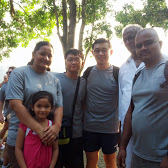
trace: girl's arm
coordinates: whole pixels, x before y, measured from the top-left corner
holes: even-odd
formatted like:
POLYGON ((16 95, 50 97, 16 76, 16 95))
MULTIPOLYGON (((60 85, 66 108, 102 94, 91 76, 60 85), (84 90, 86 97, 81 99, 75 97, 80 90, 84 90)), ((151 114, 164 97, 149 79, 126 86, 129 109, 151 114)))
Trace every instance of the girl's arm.
POLYGON ((27 168, 24 158, 23 154, 24 140, 25 136, 25 132, 20 128, 19 127, 18 131, 16 143, 15 149, 15 153, 17 160, 18 163, 21 168, 27 168))
POLYGON ((57 140, 53 143, 52 148, 52 157, 51 162, 49 168, 54 168, 56 164, 58 157, 59 150, 58 147, 58 140, 57 140))

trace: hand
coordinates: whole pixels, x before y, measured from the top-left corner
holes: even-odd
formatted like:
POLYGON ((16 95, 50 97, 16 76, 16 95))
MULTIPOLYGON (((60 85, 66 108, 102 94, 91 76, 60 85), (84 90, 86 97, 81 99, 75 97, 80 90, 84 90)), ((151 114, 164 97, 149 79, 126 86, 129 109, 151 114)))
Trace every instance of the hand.
POLYGON ((162 161, 160 165, 160 168, 168 168, 168 156, 165 156, 162 161))
POLYGON ((53 143, 56 139, 59 133, 59 127, 55 125, 51 125, 53 126, 49 126, 43 130, 44 134, 42 137, 42 142, 49 145, 53 143))
POLYGON ((4 122, 4 117, 2 113, 0 115, 0 123, 3 124, 4 122))
POLYGON ((125 168, 126 167, 125 163, 126 153, 126 149, 122 149, 124 148, 120 149, 117 157, 117 164, 118 168, 125 168))

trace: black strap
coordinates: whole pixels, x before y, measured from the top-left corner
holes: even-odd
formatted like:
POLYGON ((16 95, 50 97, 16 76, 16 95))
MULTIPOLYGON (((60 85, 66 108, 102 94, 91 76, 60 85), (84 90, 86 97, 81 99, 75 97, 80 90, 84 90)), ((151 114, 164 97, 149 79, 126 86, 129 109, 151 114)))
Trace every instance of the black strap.
MULTIPOLYGON (((113 65, 113 76, 117 84, 118 84, 118 77, 119 71, 119 67, 113 65)), ((91 71, 91 69, 95 66, 92 66, 88 67, 85 71, 83 75, 83 77, 87 80, 88 77, 91 71)), ((87 81, 86 80, 86 82, 87 82, 87 81)))
POLYGON ((72 118, 71 119, 73 125, 73 119, 75 108, 77 98, 79 89, 80 81, 80 76, 78 76, 76 88, 73 102, 72 109, 72 118))
POLYGON ((135 75, 133 81, 132 87, 134 85, 142 70, 141 70, 136 74, 135 75))
POLYGON ((117 84, 118 84, 118 77, 119 71, 119 67, 113 65, 113 76, 117 84))
POLYGON ((160 87, 163 88, 167 85, 168 85, 168 61, 166 61, 164 71, 164 76, 166 80, 164 83, 160 84, 160 87))

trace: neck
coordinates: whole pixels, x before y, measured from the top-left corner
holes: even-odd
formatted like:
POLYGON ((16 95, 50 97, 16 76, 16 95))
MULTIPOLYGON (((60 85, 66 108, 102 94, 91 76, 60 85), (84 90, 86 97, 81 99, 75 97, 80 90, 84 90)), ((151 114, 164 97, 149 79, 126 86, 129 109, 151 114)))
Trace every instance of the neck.
POLYGON ((148 68, 152 68, 160 62, 163 57, 160 55, 160 57, 158 57, 158 58, 154 60, 149 63, 145 63, 145 67, 148 68))
POLYGON ((77 79, 78 77, 78 72, 73 72, 67 71, 65 74, 68 78, 73 79, 77 79))
POLYGON ((39 73, 43 73, 47 70, 45 69, 41 69, 34 67, 36 66, 31 65, 31 67, 35 72, 39 73))
POLYGON ((137 53, 132 53, 131 56, 134 61, 137 68, 139 67, 139 66, 142 62, 143 61, 139 60, 136 54, 137 53))
POLYGON ((100 70, 105 70, 109 68, 110 67, 110 63, 109 62, 105 64, 97 64, 97 68, 100 70))
POLYGON ((46 125, 47 123, 48 125, 48 120, 46 118, 42 119, 39 119, 39 118, 35 116, 35 120, 39 123, 41 123, 39 124, 45 127, 46 125))

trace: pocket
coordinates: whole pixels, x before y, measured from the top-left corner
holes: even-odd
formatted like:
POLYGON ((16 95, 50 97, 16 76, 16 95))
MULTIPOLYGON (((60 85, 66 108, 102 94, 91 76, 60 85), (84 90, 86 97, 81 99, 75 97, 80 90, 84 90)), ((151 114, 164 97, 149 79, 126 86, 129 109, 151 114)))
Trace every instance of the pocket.
POLYGON ((64 145, 69 143, 70 139, 72 136, 72 127, 70 126, 64 126, 66 127, 62 127, 60 133, 59 132, 59 137, 58 144, 60 145, 64 145))

